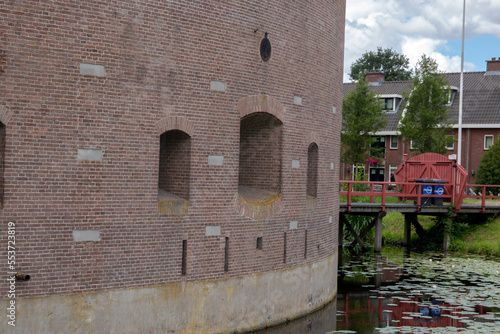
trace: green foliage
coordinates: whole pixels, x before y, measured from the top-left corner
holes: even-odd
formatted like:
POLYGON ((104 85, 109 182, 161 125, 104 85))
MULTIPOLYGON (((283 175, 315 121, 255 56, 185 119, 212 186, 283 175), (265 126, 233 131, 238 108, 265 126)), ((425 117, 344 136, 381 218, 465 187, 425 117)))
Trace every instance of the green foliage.
POLYGON ((436 61, 424 55, 417 65, 410 91, 403 94, 407 102, 405 112, 401 117, 398 129, 409 144, 413 139, 413 147, 417 153, 424 153, 431 152, 443 154, 447 151, 444 145, 452 143, 453 139, 445 135, 451 130, 451 125, 449 122, 449 111, 447 107, 449 92, 449 85, 443 73, 438 72, 438 67, 436 61))
MULTIPOLYGON (((500 138, 498 138, 490 148, 489 150, 485 152, 478 167, 476 182, 477 184, 488 185, 500 185, 500 138)), ((496 187, 486 188, 487 192, 491 191, 496 194, 500 192, 500 188, 496 187)))
POLYGON ((369 148, 372 141, 372 134, 380 130, 387 122, 383 115, 384 113, 382 103, 363 76, 358 82, 355 88, 345 96, 343 103, 343 120, 342 118, 343 130, 341 135, 342 155, 342 161, 350 164, 363 163, 369 156, 369 148))
POLYGON ((398 53, 389 48, 390 49, 382 49, 382 47, 378 47, 376 52, 371 51, 365 53, 351 65, 350 70, 351 68, 350 76, 351 80, 356 81, 365 76, 365 73, 374 70, 381 70, 385 75, 385 81, 403 81, 410 80, 412 72, 409 68, 409 59, 404 55, 398 53))
POLYGON ((451 250, 467 253, 471 253, 487 255, 500 256, 500 218, 496 217, 490 217, 483 215, 459 215, 456 217, 462 217, 458 221, 452 232, 451 245, 451 250))
MULTIPOLYGON (((354 174, 354 180, 352 181, 368 181, 368 176, 364 173, 363 169, 360 173, 359 171, 355 173, 354 174)), ((358 183, 360 184, 356 183, 351 185, 351 190, 354 191, 365 191, 367 186, 366 184, 358 183)), ((352 202, 353 202, 365 203, 369 201, 363 198, 365 197, 360 198, 358 197, 352 197, 352 202)), ((348 189, 348 185, 347 183, 343 183, 341 187, 342 191, 347 191, 348 189)), ((348 181, 347 177, 345 181, 348 181)))
MULTIPOLYGON (((370 224, 373 219, 373 216, 349 215, 348 218, 351 225, 358 235, 370 224)), ((355 239, 348 229, 344 227, 343 239, 343 243, 348 245, 354 241, 355 239)), ((372 228, 365 237, 363 241, 364 243, 366 240, 373 241, 374 237, 374 229, 372 228)), ((352 250, 354 254, 360 253, 362 249, 358 243, 352 250)))

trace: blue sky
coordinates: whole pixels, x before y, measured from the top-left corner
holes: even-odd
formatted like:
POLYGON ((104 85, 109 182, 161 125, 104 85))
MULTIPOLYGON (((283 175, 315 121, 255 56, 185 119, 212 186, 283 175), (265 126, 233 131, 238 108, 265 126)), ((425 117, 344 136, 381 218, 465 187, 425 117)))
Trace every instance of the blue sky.
MULTIPOLYGON (((344 71, 344 82, 348 82, 350 65, 365 52, 375 50, 379 46, 392 49, 409 57, 412 69, 423 54, 434 58, 438 63, 440 70, 447 72, 460 72, 463 0, 346 0, 346 25, 344 71)), ((500 0, 467 0, 466 7, 466 32, 464 66, 466 71, 483 71, 487 68, 485 61, 495 57, 500 57, 500 0)))
MULTIPOLYGON (((490 34, 483 34, 470 39, 465 39, 464 50, 464 60, 468 63, 474 64, 474 68, 470 65, 464 70, 475 71, 484 71, 486 68, 486 60, 492 59, 493 57, 500 58, 500 39, 490 34)), ((440 50, 444 55, 449 56, 460 55, 461 51, 461 40, 447 40, 447 45, 440 50)))

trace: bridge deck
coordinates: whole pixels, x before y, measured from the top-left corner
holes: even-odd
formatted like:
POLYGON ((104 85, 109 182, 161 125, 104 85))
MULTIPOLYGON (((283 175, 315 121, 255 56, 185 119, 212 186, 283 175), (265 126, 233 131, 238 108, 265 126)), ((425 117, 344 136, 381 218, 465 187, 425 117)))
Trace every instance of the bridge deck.
MULTIPOLYGON (((445 203, 441 206, 430 205, 428 206, 421 206, 419 211, 417 204, 405 203, 386 203, 385 207, 380 203, 350 203, 351 208, 348 211, 348 204, 345 202, 340 203, 340 213, 359 214, 365 214, 369 215, 381 212, 417 213, 420 215, 437 215, 447 213, 451 204, 445 203)), ((485 205, 484 210, 480 204, 462 204, 459 213, 482 213, 489 214, 500 213, 500 203, 493 205, 485 205)))

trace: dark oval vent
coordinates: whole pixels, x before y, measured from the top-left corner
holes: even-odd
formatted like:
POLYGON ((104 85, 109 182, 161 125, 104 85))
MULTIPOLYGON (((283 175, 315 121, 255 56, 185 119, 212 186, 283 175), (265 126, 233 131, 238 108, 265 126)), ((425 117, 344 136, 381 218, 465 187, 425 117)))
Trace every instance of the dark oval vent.
POLYGON ((262 60, 266 62, 270 59, 271 55, 271 44, 267 36, 268 34, 269 33, 265 33, 265 37, 262 40, 260 46, 260 53, 262 60))

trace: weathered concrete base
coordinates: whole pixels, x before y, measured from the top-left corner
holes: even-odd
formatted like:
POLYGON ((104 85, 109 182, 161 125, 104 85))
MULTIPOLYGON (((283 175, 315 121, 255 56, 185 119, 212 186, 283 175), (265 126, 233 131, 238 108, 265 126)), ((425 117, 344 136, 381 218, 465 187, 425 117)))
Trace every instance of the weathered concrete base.
MULTIPOLYGON (((319 262, 288 269, 225 279, 171 284, 155 287, 123 289, 64 295, 16 299, 16 322, 15 332, 20 333, 171 333, 213 333, 236 332, 261 328, 283 322, 309 313, 323 306, 335 297, 337 290, 337 253, 319 262)), ((0 327, 3 333, 14 332, 14 328, 8 325, 6 316, 1 316, 0 327)), ((6 312, 9 300, 0 300, 0 308, 6 312)))

